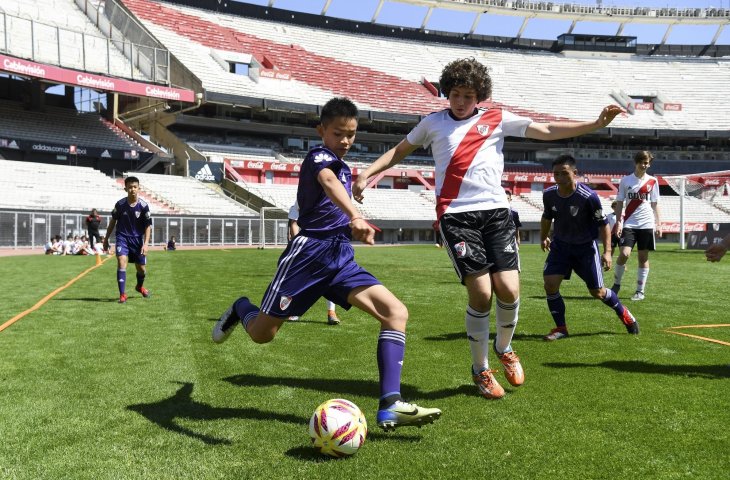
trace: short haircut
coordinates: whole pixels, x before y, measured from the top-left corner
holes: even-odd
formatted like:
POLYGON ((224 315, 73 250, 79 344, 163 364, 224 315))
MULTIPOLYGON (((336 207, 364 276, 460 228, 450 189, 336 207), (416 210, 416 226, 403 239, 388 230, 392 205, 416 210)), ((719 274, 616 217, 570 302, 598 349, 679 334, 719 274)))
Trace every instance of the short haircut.
POLYGON ((634 163, 637 164, 646 160, 647 160, 651 163, 654 157, 653 154, 648 151, 644 150, 637 152, 634 157, 634 163))
POLYGON ((574 157, 568 154, 564 154, 559 156, 553 160, 552 165, 554 167, 558 165, 568 165, 574 169, 576 169, 576 161, 574 157))
POLYGON ((138 178, 134 176, 130 176, 126 177, 124 183, 126 188, 129 184, 134 183, 140 183, 138 178))
POLYGON ((439 82, 442 93, 448 98, 452 89, 456 87, 472 88, 477 92, 477 101, 481 102, 491 97, 492 93, 492 82, 487 67, 473 58, 457 59, 451 62, 444 67, 439 82))
POLYGON ((320 123, 325 126, 337 118, 353 118, 357 119, 359 114, 357 107, 351 100, 345 97, 335 97, 328 101, 322 108, 320 115, 320 123))

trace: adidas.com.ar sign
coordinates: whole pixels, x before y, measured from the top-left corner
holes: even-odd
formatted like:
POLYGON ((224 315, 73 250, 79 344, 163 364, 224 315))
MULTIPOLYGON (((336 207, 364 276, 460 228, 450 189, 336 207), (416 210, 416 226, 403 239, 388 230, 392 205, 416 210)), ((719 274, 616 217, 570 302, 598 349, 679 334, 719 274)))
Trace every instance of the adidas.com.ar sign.
POLYGON ((194 178, 198 180, 207 181, 215 181, 215 177, 212 172, 209 165, 205 164, 195 175, 194 178))

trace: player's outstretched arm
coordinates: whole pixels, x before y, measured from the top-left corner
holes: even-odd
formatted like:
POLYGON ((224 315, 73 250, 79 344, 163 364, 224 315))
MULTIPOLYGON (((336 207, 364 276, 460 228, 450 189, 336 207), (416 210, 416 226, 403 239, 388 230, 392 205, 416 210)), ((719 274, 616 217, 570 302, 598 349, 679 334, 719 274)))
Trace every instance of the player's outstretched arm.
POLYGON ((525 137, 540 140, 555 140, 580 136, 594 131, 609 125, 617 115, 625 111, 617 105, 610 105, 604 108, 596 120, 580 122, 554 122, 542 123, 534 122, 529 125, 526 130, 525 137))
POLYGON ((552 219, 547 219, 543 217, 541 220, 541 231, 540 235, 541 241, 541 247, 543 251, 549 251, 550 249, 551 240, 549 236, 550 229, 552 225, 552 219))
POLYGON ((601 257, 601 262, 604 270, 607 271, 611 269, 612 263, 611 235, 611 230, 607 223, 603 225, 604 226, 599 227, 599 237, 601 242, 603 246, 603 253, 601 257))
POLYGON ((404 138, 396 147, 392 148, 382 155, 375 161, 364 171, 359 174, 357 179, 353 184, 352 188, 353 198, 361 204, 364 198, 363 192, 367 186, 368 179, 384 171, 400 162, 419 147, 416 145, 412 145, 404 138))

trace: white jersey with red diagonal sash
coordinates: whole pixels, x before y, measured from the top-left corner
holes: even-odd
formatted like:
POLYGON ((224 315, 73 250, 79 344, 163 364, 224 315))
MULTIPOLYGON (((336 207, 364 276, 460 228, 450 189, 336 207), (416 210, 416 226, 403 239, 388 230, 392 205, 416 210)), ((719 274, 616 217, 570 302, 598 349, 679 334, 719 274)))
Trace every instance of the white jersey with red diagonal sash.
POLYGON ((503 151, 504 138, 508 136, 524 137, 526 129, 533 120, 499 109, 477 110, 476 114, 464 120, 456 120, 450 113, 449 109, 428 115, 405 137, 411 145, 431 146, 432 153, 435 163, 437 208, 437 217, 440 218, 445 212, 451 213, 502 208, 509 208, 509 203, 501 183, 504 166, 503 151))
POLYGON ((623 226, 628 228, 641 229, 655 229, 655 219, 651 204, 659 201, 660 196, 659 191, 659 186, 656 178, 650 175, 646 174, 640 179, 633 173, 622 178, 620 182, 616 200, 624 202, 623 226))

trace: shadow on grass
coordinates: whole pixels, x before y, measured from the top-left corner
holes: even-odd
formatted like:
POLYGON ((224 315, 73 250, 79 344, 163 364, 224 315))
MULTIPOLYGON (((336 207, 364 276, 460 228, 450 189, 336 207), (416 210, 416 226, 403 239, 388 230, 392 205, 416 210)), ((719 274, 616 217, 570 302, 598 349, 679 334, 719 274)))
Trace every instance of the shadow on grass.
MULTIPOLYGON (((182 386, 172 396, 154 403, 130 405, 127 409, 138 413, 151 422, 169 431, 181 434, 201 441, 210 445, 229 445, 233 443, 229 440, 199 433, 177 424, 176 419, 199 420, 245 419, 268 421, 275 421, 305 426, 309 423, 309 418, 288 414, 268 411, 252 408, 221 408, 193 400, 192 395, 194 384, 175 382, 182 386)), ((370 430, 367 437, 371 441, 380 441, 385 439, 409 442, 416 442, 420 440, 420 436, 393 434, 386 434, 370 430)), ((286 453, 298 458, 322 460, 322 456, 311 448, 297 447, 286 453)))
MULTIPOLYGON (((423 337, 425 340, 434 341, 443 341, 466 340, 466 332, 459 332, 447 333, 436 336, 423 337)), ((518 341, 544 341, 544 336, 548 333, 547 329, 545 334, 523 334, 517 333, 513 335, 513 340, 518 341)), ((569 338, 583 337, 587 337, 601 335, 618 335, 625 334, 625 332, 607 331, 599 331, 595 332, 576 333, 578 334, 570 333, 569 338)), ((494 337, 494 333, 490 333, 490 338, 494 337)), ((518 350, 516 346, 514 350, 518 350)))
MULTIPOLYGON (((95 297, 69 297, 65 298, 57 298, 53 301, 70 301, 91 302, 99 302, 114 303, 118 302, 118 297, 101 298, 95 297)), ((130 300, 132 299, 127 299, 130 300)))
MULTIPOLYGON (((369 396, 378 391, 378 382, 372 381, 337 379, 294 378, 290 377, 266 377, 257 375, 248 374, 229 377, 223 379, 237 386, 247 387, 280 386, 312 390, 319 392, 331 392, 333 396, 344 396, 348 395, 369 396)), ((421 400, 435 400, 457 396, 472 396, 474 392, 474 386, 470 384, 457 387, 428 392, 424 392, 410 385, 401 384, 401 393, 405 399, 417 402, 421 400)))
POLYGON ((730 365, 669 365, 655 364, 642 361, 606 361, 597 364, 585 363, 561 363, 557 362, 545 363, 545 366, 559 369, 570 368, 605 368, 624 372, 667 375, 689 377, 698 377, 710 379, 730 378, 730 365))
POLYGON ((185 435, 199 440, 207 444, 232 444, 229 440, 198 433, 177 424, 176 419, 200 420, 247 419, 274 421, 297 424, 306 424, 310 419, 294 415, 265 411, 253 408, 222 408, 195 401, 191 397, 194 385, 190 383, 182 383, 180 388, 173 396, 154 403, 131 405, 126 408, 138 413, 150 421, 167 430, 185 435))

